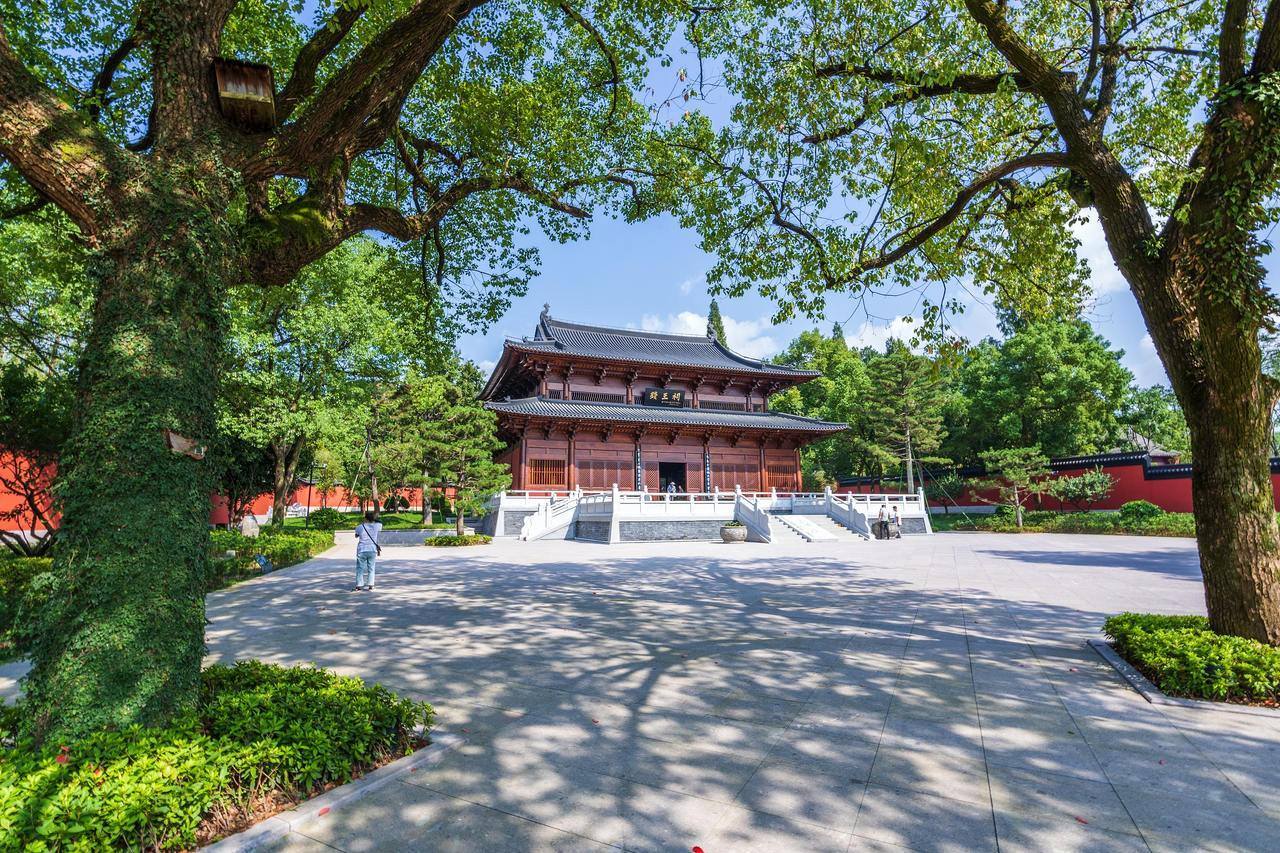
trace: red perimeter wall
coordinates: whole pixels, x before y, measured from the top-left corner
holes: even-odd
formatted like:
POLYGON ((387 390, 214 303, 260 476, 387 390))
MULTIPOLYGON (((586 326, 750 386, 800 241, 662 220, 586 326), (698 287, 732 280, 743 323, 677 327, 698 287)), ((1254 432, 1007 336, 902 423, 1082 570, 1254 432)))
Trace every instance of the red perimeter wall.
MULTIPOLYGON (((358 500, 342 489, 332 490, 326 495, 313 487, 308 496, 308 487, 304 484, 293 491, 288 504, 309 505, 313 511, 323 506, 336 507, 358 507, 358 500)), ((0 530, 26 530, 24 519, 7 519, 3 517, 24 502, 22 498, 0 486, 0 530)), ((211 500, 210 524, 225 525, 229 519, 225 498, 216 494, 211 500)), ((251 506, 252 513, 259 516, 269 514, 272 504, 272 497, 269 493, 256 497, 251 506)), ((421 489, 399 491, 397 495, 407 498, 412 508, 417 509, 421 504, 421 489)), ((49 477, 51 481, 53 474, 52 468, 49 477)))
MULTIPOLYGON (((1137 500, 1148 501, 1169 512, 1192 512, 1192 498, 1189 465, 1164 466, 1148 464, 1142 454, 1116 454, 1105 456, 1052 460, 1052 477, 1076 476, 1097 466, 1116 480, 1111 495, 1089 508, 1102 510, 1117 509, 1126 502, 1137 500)), ((901 490, 901 483, 889 482, 882 487, 874 484, 847 483, 840 486, 838 491, 857 493, 897 492, 901 490)), ((1273 492, 1280 509, 1280 461, 1273 459, 1271 476, 1273 492)), ((1039 506, 1045 509, 1075 509, 1048 496, 1042 496, 1039 506)), ((956 503, 962 506, 984 505, 966 489, 963 494, 956 496, 956 503)), ((933 500, 930 505, 941 507, 944 502, 933 500)), ((986 497, 994 498, 994 493, 984 493, 986 497)))

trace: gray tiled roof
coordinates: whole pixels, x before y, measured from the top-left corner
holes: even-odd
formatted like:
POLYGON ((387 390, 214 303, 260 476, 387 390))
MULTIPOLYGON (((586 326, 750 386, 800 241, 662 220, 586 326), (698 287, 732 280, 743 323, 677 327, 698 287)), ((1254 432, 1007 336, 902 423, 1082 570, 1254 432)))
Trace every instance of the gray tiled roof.
POLYGON ((541 316, 533 338, 516 342, 517 347, 613 360, 625 360, 685 367, 704 367, 741 373, 785 374, 806 377, 820 375, 815 372, 749 358, 732 352, 721 343, 709 337, 680 335, 603 327, 572 323, 552 318, 545 310, 541 316))
POLYGON ((534 397, 514 400, 490 401, 485 403, 486 408, 502 413, 569 420, 613 421, 711 427, 819 432, 835 432, 847 428, 847 424, 826 422, 781 412, 737 412, 708 409, 676 408, 569 400, 557 400, 534 397))

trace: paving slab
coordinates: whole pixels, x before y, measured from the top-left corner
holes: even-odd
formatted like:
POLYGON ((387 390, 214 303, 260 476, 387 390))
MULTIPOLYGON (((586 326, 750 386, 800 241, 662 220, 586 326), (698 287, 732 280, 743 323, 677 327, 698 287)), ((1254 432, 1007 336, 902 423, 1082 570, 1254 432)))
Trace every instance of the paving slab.
POLYGON ((710 543, 627 544, 602 548, 571 542, 497 543, 475 549, 396 548, 380 561, 377 593, 352 595, 350 547, 209 596, 209 661, 248 658, 328 666, 434 702, 441 731, 469 741, 440 762, 387 785, 365 803, 318 817, 277 843, 282 850, 690 850, 985 850, 1275 849, 1280 833, 1280 721, 1206 709, 1151 705, 1089 648, 1106 616, 1122 610, 1203 613, 1203 594, 1194 542, 1176 539, 1047 535, 944 534, 892 542, 798 543, 736 550, 710 543))

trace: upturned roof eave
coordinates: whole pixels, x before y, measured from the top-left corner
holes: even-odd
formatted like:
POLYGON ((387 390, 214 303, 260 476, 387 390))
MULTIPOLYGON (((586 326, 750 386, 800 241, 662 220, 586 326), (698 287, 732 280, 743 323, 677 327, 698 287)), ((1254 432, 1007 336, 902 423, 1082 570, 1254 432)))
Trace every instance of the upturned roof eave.
POLYGON ((635 423, 650 423, 662 426, 719 428, 770 432, 791 431, 813 433, 834 433, 849 429, 846 423, 827 422, 783 412, 739 412, 724 410, 651 407, 634 404, 598 403, 593 401, 553 400, 545 398, 523 398, 509 401, 485 401, 485 407, 497 412, 517 417, 557 421, 581 421, 635 423), (562 413, 521 411, 520 407, 536 404, 565 409, 562 413), (766 421, 781 419, 786 423, 766 423, 766 421), (759 423, 750 423, 754 419, 760 419, 759 423))
MULTIPOLYGON (((724 365, 667 360, 659 357, 631 358, 612 356, 563 348, 561 344, 553 348, 532 345, 532 341, 507 339, 504 343, 504 353, 508 350, 524 353, 578 358, 622 364, 659 364, 665 367, 678 367, 693 370, 712 371, 725 374, 742 373, 767 375, 772 377, 807 380, 821 376, 821 372, 779 365, 741 363, 741 369, 724 365)), ((544 343, 557 343, 549 341, 544 343)))

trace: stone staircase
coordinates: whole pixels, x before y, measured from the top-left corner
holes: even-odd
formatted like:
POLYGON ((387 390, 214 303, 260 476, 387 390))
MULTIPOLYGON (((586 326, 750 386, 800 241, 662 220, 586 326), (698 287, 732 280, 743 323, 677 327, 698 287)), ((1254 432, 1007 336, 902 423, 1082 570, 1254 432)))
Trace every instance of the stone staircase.
POLYGON ((808 515, 804 517, 832 535, 836 539, 842 541, 863 541, 864 537, 853 531, 829 516, 823 515, 808 515))
POLYGON ((771 516, 771 530, 781 528, 787 528, 806 542, 821 542, 838 541, 836 536, 811 520, 819 517, 808 515, 795 515, 778 513, 771 516))
POLYGON ((771 514, 769 527, 771 544, 798 544, 808 541, 791 527, 780 521, 780 515, 771 514))

